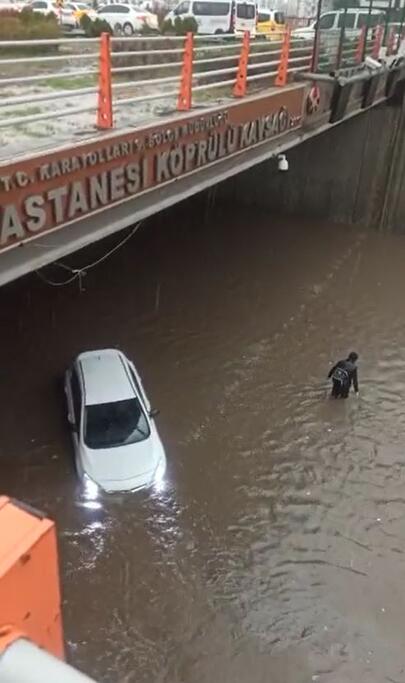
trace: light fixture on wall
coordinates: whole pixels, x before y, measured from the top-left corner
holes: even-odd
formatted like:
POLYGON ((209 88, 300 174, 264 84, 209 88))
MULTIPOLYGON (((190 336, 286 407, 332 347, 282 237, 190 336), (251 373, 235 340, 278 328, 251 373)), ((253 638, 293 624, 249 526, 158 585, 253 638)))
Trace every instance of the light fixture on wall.
POLYGON ((277 156, 278 164, 278 170, 282 172, 288 171, 289 169, 289 163, 285 154, 280 154, 277 156))

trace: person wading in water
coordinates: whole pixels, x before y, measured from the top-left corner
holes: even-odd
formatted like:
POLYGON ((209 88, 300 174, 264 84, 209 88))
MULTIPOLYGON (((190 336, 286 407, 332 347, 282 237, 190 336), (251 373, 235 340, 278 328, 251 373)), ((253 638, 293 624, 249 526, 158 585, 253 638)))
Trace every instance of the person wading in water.
POLYGON ((346 360, 341 360, 336 363, 329 372, 328 377, 333 383, 331 395, 334 398, 348 398, 351 385, 353 385, 356 395, 358 395, 359 391, 357 368, 358 353, 351 352, 346 360))

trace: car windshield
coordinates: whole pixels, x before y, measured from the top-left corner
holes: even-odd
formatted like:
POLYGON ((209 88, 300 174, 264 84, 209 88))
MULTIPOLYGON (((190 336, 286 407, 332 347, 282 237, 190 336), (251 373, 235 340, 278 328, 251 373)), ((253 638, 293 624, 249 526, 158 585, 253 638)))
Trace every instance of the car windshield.
POLYGON ((97 449, 118 447, 142 441, 149 437, 150 429, 138 398, 133 398, 109 403, 85 406, 84 437, 84 442, 89 448, 97 449))

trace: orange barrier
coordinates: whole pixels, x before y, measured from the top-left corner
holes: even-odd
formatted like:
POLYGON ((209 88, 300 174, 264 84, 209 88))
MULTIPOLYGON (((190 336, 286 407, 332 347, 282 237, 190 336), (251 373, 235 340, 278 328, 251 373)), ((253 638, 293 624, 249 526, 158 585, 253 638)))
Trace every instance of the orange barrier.
POLYGON ((100 129, 109 129, 113 127, 112 87, 111 76, 111 56, 110 33, 102 33, 100 40, 99 73, 99 91, 98 96, 97 127, 100 129))
POLYGON ((280 60, 277 77, 276 76, 275 86, 284 86, 287 84, 288 74, 288 66, 290 46, 291 29, 287 26, 285 33, 282 47, 281 51, 280 60))
POLYGON ((249 31, 245 31, 240 55, 239 59, 238 70, 235 84, 233 89, 233 93, 235 97, 245 97, 247 90, 247 72, 249 56, 250 46, 250 35, 249 31))
POLYGON ((23 636, 57 657, 64 658, 64 651, 60 609, 59 577, 55 524, 36 511, 6 497, 0 497, 0 653, 18 638, 23 636))
POLYGON ((191 109, 192 103, 192 85, 193 63, 193 33, 189 32, 186 36, 184 51, 182 71, 181 76, 180 91, 177 104, 177 111, 187 111, 191 109))
POLYGON ((374 59, 378 59, 380 54, 380 51, 382 43, 383 33, 384 31, 383 26, 380 25, 376 27, 375 32, 373 46, 372 51, 372 55, 371 55, 374 59))
POLYGON ((363 25, 360 32, 359 41, 356 50, 355 56, 355 60, 357 64, 361 63, 363 60, 363 56, 366 38, 366 25, 363 25))

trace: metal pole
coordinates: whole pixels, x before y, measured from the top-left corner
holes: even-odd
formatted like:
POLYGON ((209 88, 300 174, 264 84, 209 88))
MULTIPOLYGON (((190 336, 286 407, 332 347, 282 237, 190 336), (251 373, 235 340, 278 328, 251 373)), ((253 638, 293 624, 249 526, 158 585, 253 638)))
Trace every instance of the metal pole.
POLYGON ((68 665, 64 662, 54 657, 27 640, 23 639, 19 639, 10 645, 0 656, 0 683, 96 683, 96 682, 68 665))
POLYGON ((402 9, 400 26, 399 27, 397 43, 396 50, 396 54, 398 54, 401 45, 403 28, 405 20, 405 3, 404 1, 404 6, 402 9))
MULTIPOLYGON (((345 31, 347 11, 347 1, 344 8, 343 19, 342 25, 340 31, 338 49, 337 53, 336 66, 336 70, 340 69, 342 59, 343 51, 343 47, 345 35, 345 31)), ((339 15, 339 19, 340 17, 342 15, 339 15)))
POLYGON ((319 54, 319 50, 320 30, 319 26, 322 9, 322 0, 318 0, 317 9, 315 29, 315 33, 313 47, 311 63, 311 72, 316 72, 318 67, 319 54))
POLYGON ((367 51, 368 31, 369 32, 371 13, 372 15, 373 0, 369 0, 369 4, 367 17, 366 22, 366 28, 364 44, 363 46, 362 59, 361 61, 364 63, 367 51))
POLYGON ((386 13, 386 17, 385 21, 383 39, 382 44, 385 48, 387 45, 388 29, 391 18, 392 2, 392 0, 389 0, 388 8, 386 13))

